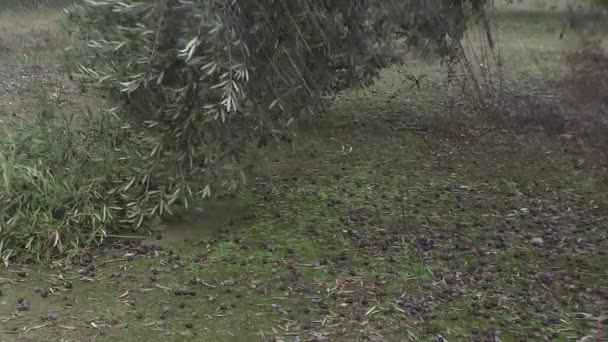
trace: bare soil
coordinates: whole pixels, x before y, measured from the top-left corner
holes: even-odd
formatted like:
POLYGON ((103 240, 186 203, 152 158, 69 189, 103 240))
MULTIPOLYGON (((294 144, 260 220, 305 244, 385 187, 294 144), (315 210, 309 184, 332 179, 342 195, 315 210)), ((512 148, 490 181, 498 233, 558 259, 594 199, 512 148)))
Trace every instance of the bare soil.
POLYGON ((32 8, 20 6, 3 8, 0 12, 0 121, 9 122, 21 118, 29 118, 44 110, 70 115, 80 115, 89 107, 96 111, 105 105, 103 99, 83 93, 78 85, 70 80, 62 69, 64 49, 68 47, 68 36, 60 27, 61 8, 51 7, 51 2, 41 2, 32 8))

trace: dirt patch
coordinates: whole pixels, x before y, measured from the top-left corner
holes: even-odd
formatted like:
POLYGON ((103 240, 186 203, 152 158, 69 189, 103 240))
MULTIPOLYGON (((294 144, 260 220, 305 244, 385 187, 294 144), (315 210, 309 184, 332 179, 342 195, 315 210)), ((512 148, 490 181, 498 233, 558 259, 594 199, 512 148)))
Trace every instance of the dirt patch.
POLYGON ((570 70, 566 77, 555 82, 555 86, 559 89, 567 106, 573 109, 574 114, 566 118, 568 123, 561 134, 562 141, 579 145, 585 156, 605 168, 608 164, 608 55, 598 45, 593 45, 566 56, 566 60, 570 70))
POLYGON ((604 52, 601 48, 593 46, 583 49, 567 56, 567 61, 570 68, 570 72, 564 79, 556 83, 564 92, 567 101, 578 109, 581 114, 581 121, 584 126, 590 126, 593 124, 598 124, 608 125, 603 118, 608 115, 608 54, 604 52))
POLYGON ((522 76, 506 80, 504 88, 495 90, 498 95, 497 115, 492 116, 493 122, 509 130, 521 132, 540 131, 560 141, 577 167, 584 163, 588 163, 605 170, 608 166, 608 55, 599 42, 593 44, 583 43, 579 48, 556 52, 557 57, 552 57, 554 65, 539 76, 534 75, 522 76))
POLYGON ((5 61, 18 60, 22 62, 34 61, 44 59, 48 62, 55 62, 51 57, 66 47, 67 43, 68 35, 61 27, 60 22, 62 12, 60 7, 45 7, 34 10, 35 9, 21 8, 0 10, 0 59, 5 61))
POLYGON ((87 106, 93 109, 102 106, 102 100, 93 96, 82 93, 77 84, 69 80, 67 76, 61 73, 58 67, 50 65, 28 64, 0 64, 0 120, 7 121, 34 115, 43 110, 52 110, 67 115, 83 113, 87 106))
POLYGON ((22 8, 0 11, 0 120, 5 122, 28 117, 44 110, 50 110, 67 115, 83 113, 89 107, 94 110, 105 105, 101 99, 83 93, 78 85, 70 80, 61 70, 65 48, 69 45, 67 34, 60 26, 61 7, 47 7, 56 3, 39 1, 36 10, 22 8))

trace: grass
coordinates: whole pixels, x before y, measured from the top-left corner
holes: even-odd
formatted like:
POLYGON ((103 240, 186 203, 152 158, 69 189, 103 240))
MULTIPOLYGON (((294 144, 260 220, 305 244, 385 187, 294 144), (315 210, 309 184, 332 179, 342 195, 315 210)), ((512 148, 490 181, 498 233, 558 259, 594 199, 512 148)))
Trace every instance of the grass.
MULTIPOLYGON (((443 94, 429 82, 419 90, 407 92, 408 84, 397 68, 387 70, 371 89, 343 94, 332 106, 330 117, 316 134, 303 131, 297 145, 257 151, 251 162, 252 182, 230 201, 206 209, 210 221, 174 224, 187 231, 188 242, 162 233, 162 240, 145 241, 164 248, 143 248, 122 240, 99 249, 82 249, 72 263, 56 263, 52 269, 19 264, 0 272, 2 337, 33 341, 66 338, 81 340, 102 338, 109 341, 164 338, 172 341, 207 340, 231 341, 315 339, 337 341, 369 340, 424 341, 444 336, 447 340, 505 340, 559 340, 605 337, 602 316, 606 283, 605 264, 606 196, 600 176, 591 168, 575 166, 557 143, 540 134, 517 134, 471 125, 472 129, 449 135, 402 126, 427 113, 445 110, 435 99, 443 94), (31 309, 14 316, 18 297, 31 302, 31 309), (53 295, 43 298, 33 290, 42 286, 54 289, 53 295), (194 289, 196 296, 175 295, 176 289, 194 289), (24 268, 29 275, 23 278, 16 273, 24 268), (170 314, 162 315, 163 307, 168 306, 170 314), (354 148, 345 154, 343 146, 354 148)), ((33 155, 55 156, 54 134, 34 134, 30 125, 20 144, 33 155)), ((429 71, 431 81, 442 78, 435 66, 417 65, 420 72, 429 71)), ((124 171, 122 167, 90 170, 114 177, 124 171)), ((36 158, 28 157, 15 164, 37 169, 36 158)), ((60 181, 76 189, 84 177, 60 181)), ((45 203, 56 203, 57 196, 45 199, 45 203)), ((517 71, 525 73, 530 64, 517 71)))
MULTIPOLYGON (((572 302, 580 292, 567 290, 565 286, 599 289, 606 285, 601 269, 607 258, 599 252, 605 240, 598 233, 606 228, 600 218, 604 208, 592 214, 587 212, 589 198, 606 203, 593 170, 576 171, 564 158, 558 146, 542 138, 492 131, 461 142, 454 152, 454 141, 444 136, 373 128, 357 128, 328 122, 328 130, 311 139, 325 141, 323 150, 311 157, 305 145, 289 152, 300 156, 291 166, 269 150, 269 155, 280 160, 265 167, 266 175, 232 201, 254 204, 255 218, 236 222, 214 235, 170 246, 131 258, 135 247, 121 246, 94 252, 95 275, 88 275, 68 266, 26 278, 24 286, 2 285, 5 302, 0 308, 0 317, 9 316, 16 298, 23 297, 32 301, 32 309, 7 322, 6 329, 16 329, 22 338, 47 339, 63 334, 66 326, 76 328, 69 333, 72 338, 85 339, 103 334, 110 341, 162 336, 177 341, 194 339, 243 341, 258 340, 264 335, 286 340, 293 334, 303 337, 325 336, 332 340, 349 340, 371 336, 386 340, 426 340, 440 334, 450 340, 470 340, 500 332, 505 341, 530 336, 553 336, 557 340, 601 335, 587 320, 599 319, 600 306, 590 297, 583 310, 572 302), (40 329, 23 332, 34 325, 33 318, 62 308, 56 322, 40 329), (553 245, 543 225, 550 227, 566 241, 582 238, 589 242, 578 247, 569 243, 553 245), (41 298, 31 290, 44 285, 57 289, 54 296, 41 298), (183 288, 196 290, 196 296, 176 296, 174 291, 183 288), (539 235, 545 239, 545 246, 531 247, 530 239, 539 235), (342 144, 356 146, 348 156, 340 154, 342 144), (72 289, 64 289, 61 281, 75 276, 72 289), (393 197, 405 193, 405 211, 393 197), (551 260, 552 246, 561 250, 558 258, 551 260), (78 301, 66 308, 61 296, 78 301), (170 315, 161 319, 163 306, 170 306, 170 315), (529 208, 529 215, 522 215, 520 208, 529 208), (504 153, 515 148, 526 153, 504 153), (121 277, 109 277, 118 271, 121 277)), ((14 272, 2 275, 2 279, 15 279, 14 272)))
POLYGON ((35 120, 26 120, 11 126, 5 126, 6 132, 0 141, 0 167, 2 171, 2 181, 0 185, 1 218, 0 243, 2 247, 0 254, 5 263, 17 254, 47 261, 52 257, 69 255, 73 256, 80 247, 102 242, 107 235, 124 230, 146 232, 158 224, 160 218, 169 214, 176 201, 192 201, 199 196, 195 186, 191 186, 193 193, 189 195, 179 187, 187 181, 176 176, 166 178, 161 175, 174 167, 167 165, 159 169, 150 168, 150 145, 144 134, 137 135, 124 130, 125 123, 110 113, 86 116, 83 120, 81 128, 75 130, 70 118, 57 118, 52 111, 45 111, 35 120))

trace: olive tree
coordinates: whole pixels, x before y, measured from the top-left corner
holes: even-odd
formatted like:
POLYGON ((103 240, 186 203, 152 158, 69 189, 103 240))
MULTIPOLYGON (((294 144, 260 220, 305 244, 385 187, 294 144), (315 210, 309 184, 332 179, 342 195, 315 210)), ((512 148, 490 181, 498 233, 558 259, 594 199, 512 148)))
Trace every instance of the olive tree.
POLYGON ((239 178, 237 164, 239 154, 255 141, 279 134, 294 122, 313 119, 323 110, 322 96, 355 86, 368 85, 382 68, 401 59, 394 48, 396 37, 420 34, 439 41, 448 33, 457 40, 461 37, 469 14, 482 9, 484 0, 191 0, 95 0, 80 0, 66 11, 68 27, 81 44, 73 49, 86 57, 76 73, 83 82, 110 92, 127 105, 130 115, 151 131, 154 155, 175 160, 187 172, 203 172, 214 184, 234 186, 239 178))

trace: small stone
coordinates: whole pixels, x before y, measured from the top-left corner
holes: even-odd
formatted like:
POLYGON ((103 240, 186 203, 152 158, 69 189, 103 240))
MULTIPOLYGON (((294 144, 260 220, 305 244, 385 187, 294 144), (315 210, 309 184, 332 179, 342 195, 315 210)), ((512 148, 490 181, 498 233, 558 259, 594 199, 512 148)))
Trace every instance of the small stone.
POLYGON ((18 302, 17 310, 20 311, 26 311, 30 309, 30 305, 29 302, 23 299, 19 299, 18 302))
POLYGON ((547 284, 551 283, 554 279, 554 274, 551 272, 543 272, 542 277, 542 281, 547 284))
POLYGON ((168 306, 164 306, 161 311, 161 318, 163 319, 167 317, 171 312, 171 307, 167 305, 168 306))
POLYGON ((435 342, 446 342, 445 338, 444 337, 440 335, 437 335, 432 338, 432 341, 435 342))
POLYGON ((531 242, 533 246, 541 246, 545 243, 544 242, 543 238, 539 237, 534 237, 536 238, 532 238, 531 242))
POLYGON ((193 323, 189 322, 187 322, 184 324, 185 328, 190 329, 194 328, 193 327, 193 323))
POLYGON ((183 288, 182 288, 174 290, 176 291, 173 293, 178 296, 195 296, 196 294, 196 292, 192 290, 183 288))
POLYGON ((39 291, 40 295, 44 298, 48 297, 50 294, 50 290, 47 288, 40 288, 39 291))

